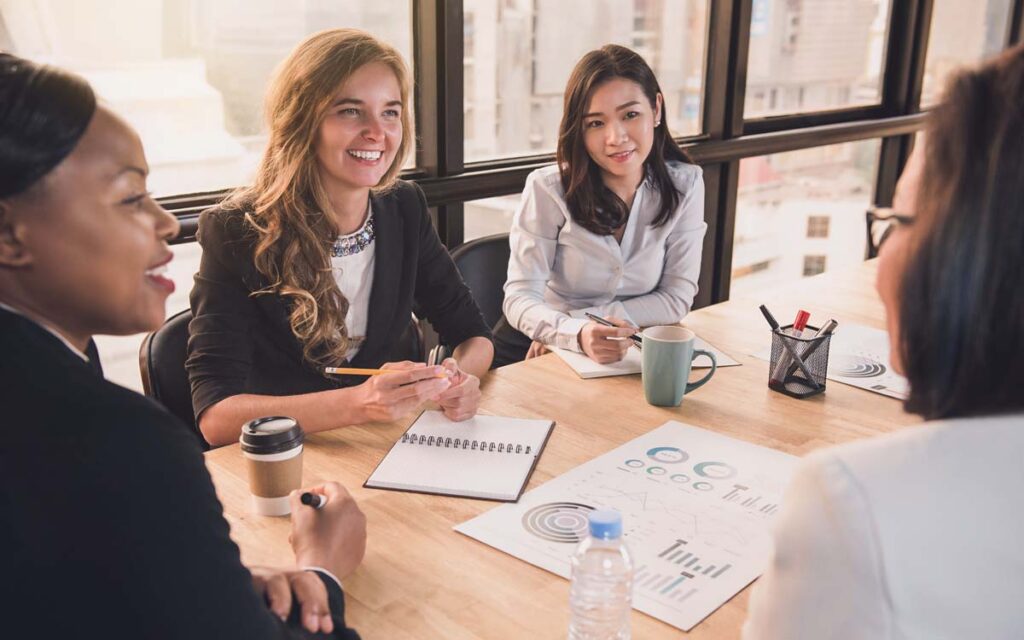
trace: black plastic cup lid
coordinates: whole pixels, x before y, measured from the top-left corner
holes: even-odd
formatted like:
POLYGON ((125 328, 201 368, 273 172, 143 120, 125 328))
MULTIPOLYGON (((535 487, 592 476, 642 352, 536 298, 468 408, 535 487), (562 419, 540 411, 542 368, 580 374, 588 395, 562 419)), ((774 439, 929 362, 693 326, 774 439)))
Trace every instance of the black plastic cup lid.
POLYGON ((279 453, 293 449, 303 443, 303 431, 295 419, 283 416, 270 416, 255 419, 245 424, 242 429, 242 434, 240 438, 241 448, 244 452, 261 455, 279 453))

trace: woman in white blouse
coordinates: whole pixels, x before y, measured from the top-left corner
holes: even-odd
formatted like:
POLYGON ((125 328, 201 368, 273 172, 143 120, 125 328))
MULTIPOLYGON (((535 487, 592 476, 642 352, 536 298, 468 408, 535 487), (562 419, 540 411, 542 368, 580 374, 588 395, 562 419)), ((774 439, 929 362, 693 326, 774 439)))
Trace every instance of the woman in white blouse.
POLYGON ((679 322, 690 310, 697 288, 704 232, 702 172, 675 143, 663 118, 663 96, 652 70, 638 54, 622 46, 610 45, 586 54, 575 67, 568 82, 557 150, 557 164, 535 171, 528 177, 522 200, 511 229, 511 253, 503 309, 505 317, 495 329, 496 367, 541 354, 550 346, 582 352, 601 363, 620 361, 631 342, 622 339, 638 327, 679 322), (605 317, 619 327, 607 327, 586 319, 586 312, 605 317))
POLYGON ((954 79, 942 104, 933 111, 925 149, 916 151, 893 206, 914 216, 891 234, 879 256, 877 288, 886 310, 893 369, 906 375, 911 387, 905 408, 929 421, 895 434, 817 452, 804 461, 789 487, 775 530, 775 556, 751 596, 744 640, 1024 638, 1024 502, 1020 491, 1024 483, 1024 293, 1019 280, 1024 270, 1024 109, 1024 47, 1017 47, 977 70, 954 79))

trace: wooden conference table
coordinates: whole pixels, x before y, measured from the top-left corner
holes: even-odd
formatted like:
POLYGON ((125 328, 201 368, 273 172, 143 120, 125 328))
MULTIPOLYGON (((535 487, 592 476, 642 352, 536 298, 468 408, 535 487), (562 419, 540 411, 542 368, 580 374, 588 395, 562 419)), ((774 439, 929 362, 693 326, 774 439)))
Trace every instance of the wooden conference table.
MULTIPOLYGON (((691 313, 683 324, 744 365, 720 369, 707 385, 687 396, 679 408, 657 408, 644 401, 639 375, 582 381, 554 354, 493 371, 483 383, 482 413, 556 420, 556 427, 529 484, 529 490, 672 419, 800 456, 820 447, 888 432, 916 422, 896 400, 830 381, 825 394, 806 400, 792 399, 767 389, 767 363, 749 356, 770 344, 770 331, 756 306, 765 302, 783 323, 804 307, 819 321, 830 318, 884 329, 884 313, 873 287, 875 264, 870 261, 851 270, 825 274, 765 292, 757 299, 735 299, 691 313)), ((568 621, 568 584, 566 580, 453 531, 452 527, 497 505, 491 502, 361 488, 364 481, 412 420, 413 415, 394 422, 344 428, 308 437, 303 482, 308 485, 335 479, 349 488, 368 518, 368 545, 365 561, 345 582, 348 622, 367 639, 442 638, 446 640, 496 638, 565 638, 568 621)), ((209 452, 205 458, 246 564, 288 565, 293 558, 288 541, 290 520, 249 515, 246 470, 237 444, 209 452)), ((687 636, 695 638, 737 638, 746 615, 749 587, 703 621, 687 636)), ((634 610, 632 620, 633 638, 678 638, 682 631, 634 610)))

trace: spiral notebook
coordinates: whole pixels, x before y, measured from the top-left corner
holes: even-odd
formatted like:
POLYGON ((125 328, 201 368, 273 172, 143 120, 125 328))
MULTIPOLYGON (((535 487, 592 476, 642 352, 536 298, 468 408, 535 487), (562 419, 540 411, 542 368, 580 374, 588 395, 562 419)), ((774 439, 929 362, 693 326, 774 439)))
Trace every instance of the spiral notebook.
POLYGON ((466 497, 507 502, 516 502, 523 492, 554 426, 554 421, 478 415, 468 421, 452 422, 439 411, 424 411, 413 423, 400 440, 396 442, 365 483, 364 487, 466 497))

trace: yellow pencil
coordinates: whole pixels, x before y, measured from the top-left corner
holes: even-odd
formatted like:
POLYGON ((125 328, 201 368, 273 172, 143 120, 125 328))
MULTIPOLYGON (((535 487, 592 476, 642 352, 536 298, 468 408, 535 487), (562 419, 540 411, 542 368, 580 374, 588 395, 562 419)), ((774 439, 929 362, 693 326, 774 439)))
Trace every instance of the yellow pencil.
MULTIPOLYGON (((390 373, 398 373, 405 370, 399 369, 383 369, 367 368, 325 367, 325 373, 335 375, 354 375, 371 376, 390 373)), ((436 375, 437 379, 447 377, 447 374, 436 375)))

